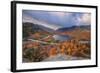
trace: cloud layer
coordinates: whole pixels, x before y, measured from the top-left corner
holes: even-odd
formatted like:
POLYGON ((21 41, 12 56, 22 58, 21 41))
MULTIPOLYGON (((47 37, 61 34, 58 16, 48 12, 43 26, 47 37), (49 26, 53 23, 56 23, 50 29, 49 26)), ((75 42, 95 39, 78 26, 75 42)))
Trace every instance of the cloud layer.
POLYGON ((30 21, 34 21, 31 19, 35 19, 39 21, 43 21, 41 22, 52 24, 50 25, 54 26, 58 27, 56 26, 63 27, 69 27, 77 25, 79 26, 80 25, 90 25, 91 23, 91 14, 89 13, 84 13, 80 12, 82 13, 76 12, 57 12, 51 11, 53 12, 47 11, 41 11, 27 10, 23 10, 22 15, 23 13, 23 19, 25 19, 29 21, 32 20, 30 21))

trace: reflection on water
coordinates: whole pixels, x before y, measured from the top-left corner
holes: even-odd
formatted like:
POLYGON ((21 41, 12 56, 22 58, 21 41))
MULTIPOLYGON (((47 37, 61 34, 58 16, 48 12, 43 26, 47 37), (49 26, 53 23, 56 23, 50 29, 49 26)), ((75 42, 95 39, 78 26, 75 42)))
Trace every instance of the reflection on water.
POLYGON ((72 38, 66 35, 55 35, 52 37, 56 40, 63 41, 71 39, 72 38))

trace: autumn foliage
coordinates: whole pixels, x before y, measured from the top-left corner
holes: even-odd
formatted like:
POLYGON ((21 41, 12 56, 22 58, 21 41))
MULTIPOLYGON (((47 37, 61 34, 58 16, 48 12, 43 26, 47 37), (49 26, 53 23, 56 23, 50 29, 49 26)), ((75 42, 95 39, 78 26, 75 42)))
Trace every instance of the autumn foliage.
MULTIPOLYGON (((38 62, 42 61, 47 58, 49 57, 56 56, 58 54, 62 54, 75 57, 80 57, 84 58, 88 59, 86 58, 90 59, 91 57, 91 32, 89 31, 77 29, 72 31, 67 31, 60 33, 61 32, 57 33, 54 34, 67 35, 73 38, 68 40, 63 41, 59 41, 54 39, 53 36, 54 33, 51 33, 53 34, 43 31, 41 31, 36 27, 33 28, 39 30, 37 31, 32 31, 32 28, 28 28, 26 27, 28 26, 24 26, 23 32, 26 32, 23 35, 23 37, 25 37, 28 39, 32 38, 30 39, 41 41, 41 42, 31 41, 27 40, 23 41, 23 46, 22 44, 23 49, 23 62, 27 62, 24 59, 27 59, 29 63, 30 62, 38 62), (42 42, 46 42, 44 43, 40 43, 42 42), (88 42, 86 43, 83 42, 88 42)), ((32 24, 30 24, 30 27, 31 27, 32 24)))

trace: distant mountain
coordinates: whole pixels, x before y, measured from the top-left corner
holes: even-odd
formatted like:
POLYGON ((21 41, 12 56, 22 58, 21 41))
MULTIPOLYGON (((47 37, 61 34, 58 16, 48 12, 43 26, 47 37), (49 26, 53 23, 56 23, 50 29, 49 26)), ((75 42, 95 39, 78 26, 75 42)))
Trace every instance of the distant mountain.
POLYGON ((56 31, 54 30, 44 26, 33 23, 28 22, 24 22, 26 23, 23 23, 23 27, 25 31, 28 31, 33 33, 36 32, 41 31, 45 31, 50 33, 54 33, 56 31))
POLYGON ((68 27, 60 28, 57 30, 55 31, 62 32, 67 31, 71 31, 77 29, 83 29, 90 30, 91 28, 91 26, 89 25, 82 25, 80 26, 76 26, 68 27))
POLYGON ((34 33, 40 30, 38 26, 33 24, 34 23, 25 22, 27 23, 23 23, 23 37, 27 37, 32 33, 34 33), (34 29, 34 30, 33 31, 33 29, 34 29))
POLYGON ((39 29, 41 28, 37 25, 29 22, 25 22, 24 24, 23 22, 23 29, 30 30, 33 32, 38 31, 42 31, 42 29, 39 29))
POLYGON ((79 28, 84 29, 90 30, 91 29, 91 25, 81 25, 83 26, 79 26, 79 28))

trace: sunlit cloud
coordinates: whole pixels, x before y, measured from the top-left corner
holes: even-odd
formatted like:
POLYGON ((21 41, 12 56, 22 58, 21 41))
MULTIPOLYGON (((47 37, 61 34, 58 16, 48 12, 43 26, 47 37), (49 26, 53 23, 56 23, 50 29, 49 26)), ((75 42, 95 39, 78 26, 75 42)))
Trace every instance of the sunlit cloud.
POLYGON ((89 24, 91 23, 91 15, 89 14, 83 14, 82 19, 83 22, 89 24))
POLYGON ((77 17, 78 23, 79 25, 83 24, 86 25, 90 25, 91 23, 91 14, 87 13, 83 14, 81 17, 77 17))

